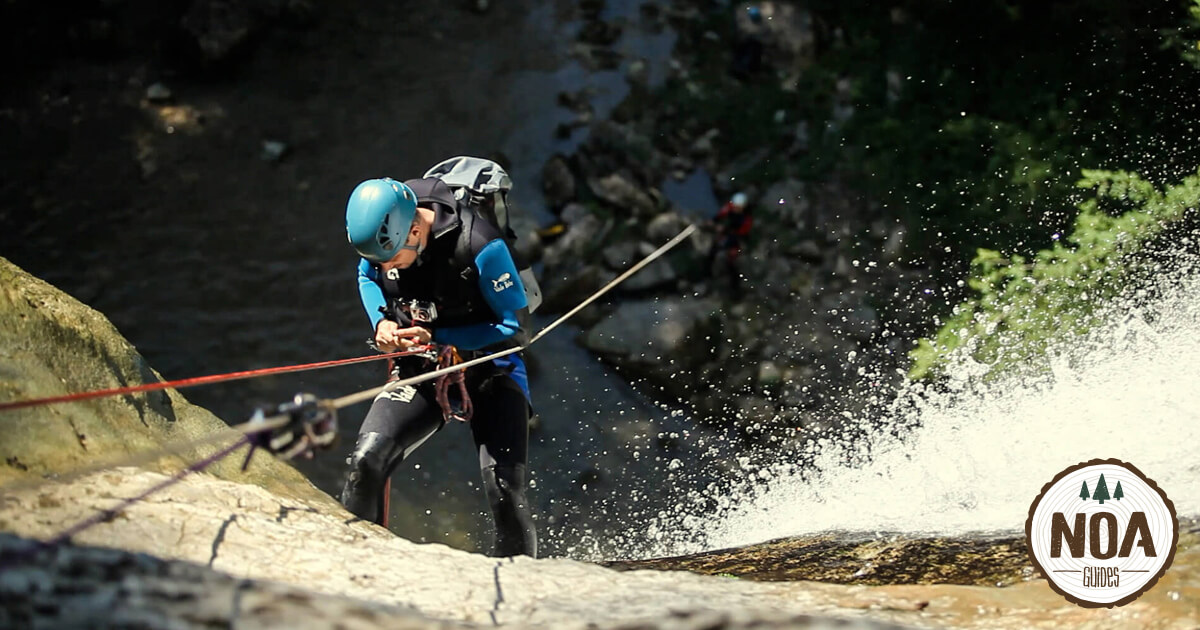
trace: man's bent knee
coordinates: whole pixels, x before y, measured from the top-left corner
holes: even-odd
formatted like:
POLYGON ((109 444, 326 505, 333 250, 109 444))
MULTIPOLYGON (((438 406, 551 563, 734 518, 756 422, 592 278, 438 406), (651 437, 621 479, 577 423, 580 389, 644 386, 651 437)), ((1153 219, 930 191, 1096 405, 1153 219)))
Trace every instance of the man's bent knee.
POLYGON ((360 518, 377 523, 383 523, 384 491, 388 474, 397 450, 395 441, 378 433, 367 433, 360 435, 355 447, 347 460, 349 468, 341 495, 341 502, 347 509, 360 518))

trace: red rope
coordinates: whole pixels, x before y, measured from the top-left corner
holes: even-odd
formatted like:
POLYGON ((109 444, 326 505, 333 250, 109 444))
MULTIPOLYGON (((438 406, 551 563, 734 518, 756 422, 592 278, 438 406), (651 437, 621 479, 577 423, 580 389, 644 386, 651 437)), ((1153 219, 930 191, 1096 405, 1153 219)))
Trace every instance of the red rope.
POLYGON ((312 363, 251 370, 195 377, 185 379, 101 390, 82 392, 58 396, 0 403, 0 411, 44 405, 174 388, 180 388, 245 379, 269 375, 320 369, 373 361, 426 352, 428 346, 418 346, 405 350, 384 354, 312 363))
MULTIPOLYGON (((435 385, 436 398, 443 411, 444 418, 446 422, 456 419, 463 422, 469 422, 473 415, 473 405, 468 393, 465 383, 465 369, 443 375, 437 378, 435 385), (449 400, 449 387, 453 384, 457 384, 460 396, 460 406, 457 410, 449 400)), ((439 370, 463 362, 454 346, 446 345, 440 350, 438 365, 439 370)))

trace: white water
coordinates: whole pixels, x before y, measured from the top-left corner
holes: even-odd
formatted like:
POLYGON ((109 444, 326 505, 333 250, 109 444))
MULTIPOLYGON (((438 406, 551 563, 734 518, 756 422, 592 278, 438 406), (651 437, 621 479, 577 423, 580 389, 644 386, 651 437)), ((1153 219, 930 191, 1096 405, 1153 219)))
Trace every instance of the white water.
MULTIPOLYGON (((986 385, 965 378, 954 395, 907 391, 899 398, 920 401, 904 410, 885 413, 884 426, 917 426, 900 439, 886 433, 852 445, 826 442, 816 456, 815 468, 773 463, 742 462, 746 474, 701 494, 720 505, 715 514, 682 510, 659 518, 650 531, 657 540, 644 555, 653 556, 738 546, 786 536, 829 530, 939 532, 1022 530, 1031 502, 1056 473, 1073 464, 1095 458, 1117 458, 1133 464, 1163 488, 1181 516, 1200 512, 1200 276, 1170 281, 1160 300, 1139 308, 1114 307, 1109 325, 1056 351, 1051 376, 1010 380, 986 385)), ((980 374, 982 367, 963 360, 959 374, 980 374)))

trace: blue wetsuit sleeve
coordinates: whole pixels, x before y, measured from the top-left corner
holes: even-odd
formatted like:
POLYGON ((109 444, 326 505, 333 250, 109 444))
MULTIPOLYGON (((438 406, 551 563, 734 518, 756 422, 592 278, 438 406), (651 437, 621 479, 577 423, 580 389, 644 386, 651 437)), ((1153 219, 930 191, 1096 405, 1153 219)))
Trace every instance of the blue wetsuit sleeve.
POLYGON ((522 331, 516 313, 527 306, 525 290, 513 260, 503 239, 496 239, 484 246, 475 258, 475 265, 479 272, 478 287, 484 299, 496 316, 496 321, 469 325, 437 328, 434 334, 434 342, 454 345, 465 350, 476 350, 504 340, 522 331))
POLYGON ((378 272, 366 259, 360 259, 358 266, 358 286, 362 304, 370 321, 373 333, 375 331, 379 323, 384 317, 382 308, 386 306, 386 302, 382 288, 377 282, 378 272))

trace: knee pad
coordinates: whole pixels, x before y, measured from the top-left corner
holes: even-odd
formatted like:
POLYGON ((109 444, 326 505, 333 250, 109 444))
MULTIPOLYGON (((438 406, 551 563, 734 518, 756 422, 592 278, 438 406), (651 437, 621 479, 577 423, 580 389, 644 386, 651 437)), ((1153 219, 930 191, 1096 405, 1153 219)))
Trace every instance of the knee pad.
POLYGON ((347 459, 348 469, 341 497, 342 504, 358 517, 377 523, 383 523, 384 490, 388 475, 396 458, 398 449, 395 441, 378 433, 367 433, 360 435, 353 451, 347 459))

